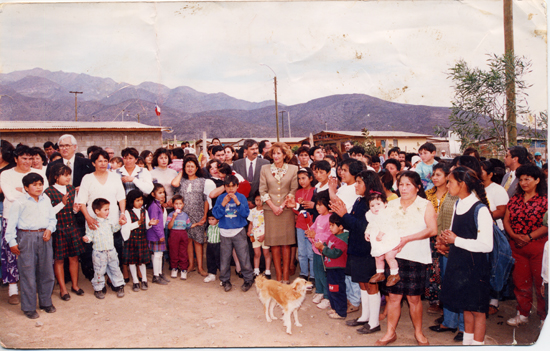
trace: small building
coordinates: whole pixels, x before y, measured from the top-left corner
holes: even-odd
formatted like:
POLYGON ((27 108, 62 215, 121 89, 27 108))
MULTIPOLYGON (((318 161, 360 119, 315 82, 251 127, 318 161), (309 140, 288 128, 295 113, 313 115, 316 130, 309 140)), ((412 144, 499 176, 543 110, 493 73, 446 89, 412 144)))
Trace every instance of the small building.
MULTIPOLYGON (((398 147, 403 151, 409 153, 414 152, 418 152, 418 148, 428 140, 428 138, 433 138, 432 135, 395 131, 369 131, 369 137, 373 139, 377 147, 382 147, 386 154, 392 147, 398 147)), ((365 141, 365 137, 361 131, 323 131, 313 135, 313 138, 315 145, 336 145, 341 152, 345 152, 344 143, 347 141, 355 141, 361 143, 365 141)))
POLYGON ((86 154, 87 147, 94 145, 113 148, 116 155, 120 155, 121 150, 127 147, 134 147, 140 152, 147 149, 153 151, 162 146, 162 133, 166 128, 158 126, 151 126, 135 122, 88 122, 66 121, 0 121, 0 138, 8 141, 15 146, 20 143, 33 147, 37 146, 41 148, 46 141, 57 142, 60 136, 67 134, 71 134, 76 138, 79 152, 86 154))

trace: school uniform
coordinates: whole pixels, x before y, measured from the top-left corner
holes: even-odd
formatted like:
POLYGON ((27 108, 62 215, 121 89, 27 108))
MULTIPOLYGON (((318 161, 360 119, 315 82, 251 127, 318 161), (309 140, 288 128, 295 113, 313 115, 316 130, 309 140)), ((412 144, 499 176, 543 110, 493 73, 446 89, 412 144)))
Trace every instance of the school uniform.
POLYGON ((122 235, 125 242, 123 249, 123 256, 122 260, 124 265, 129 265, 136 264, 134 265, 148 264, 151 260, 149 246, 146 237, 148 217, 144 208, 134 210, 125 212, 126 216, 130 218, 130 223, 127 223, 121 230, 122 235), (145 219, 140 226, 138 223, 141 215, 145 219))

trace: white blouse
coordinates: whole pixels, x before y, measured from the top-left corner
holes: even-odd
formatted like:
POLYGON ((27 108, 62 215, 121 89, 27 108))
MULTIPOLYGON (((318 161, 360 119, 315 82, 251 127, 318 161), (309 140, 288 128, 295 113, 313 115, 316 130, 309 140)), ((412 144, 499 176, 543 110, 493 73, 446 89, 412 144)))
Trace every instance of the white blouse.
POLYGON ((83 177, 79 191, 75 202, 79 204, 86 204, 88 212, 92 218, 96 218, 95 214, 91 206, 93 201, 98 198, 104 198, 110 202, 110 207, 109 220, 113 223, 117 223, 120 215, 119 206, 119 201, 126 199, 125 191, 119 176, 116 174, 111 172, 107 172, 108 176, 105 184, 101 184, 93 173, 88 174, 83 177))

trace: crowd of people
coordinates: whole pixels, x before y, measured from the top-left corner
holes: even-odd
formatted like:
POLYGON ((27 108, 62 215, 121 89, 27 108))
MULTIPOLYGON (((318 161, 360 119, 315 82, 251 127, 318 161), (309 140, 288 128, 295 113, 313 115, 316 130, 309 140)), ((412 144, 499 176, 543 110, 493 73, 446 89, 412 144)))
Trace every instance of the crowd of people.
POLYGON ((1 259, 3 284, 9 284, 9 304, 19 304, 27 318, 38 318, 37 306, 49 314, 56 311, 51 298, 55 282, 59 284, 61 301, 69 301, 72 294, 83 297, 79 272, 91 281, 95 297, 104 300, 108 285, 121 298, 130 279, 132 291, 148 290, 147 268, 153 270, 152 284, 167 285, 173 278, 186 280, 189 272, 197 271, 208 284, 218 279, 225 292, 233 290, 231 268, 233 260, 235 275, 244 280, 240 290, 247 292, 260 274, 288 285, 299 266, 299 276, 314 283, 312 301, 321 309, 328 309, 328 318, 342 319, 360 310, 360 316, 344 322, 361 334, 383 333, 376 345, 388 345, 396 340, 403 297, 408 303, 415 337, 419 345, 430 345, 422 325, 423 299, 430 301, 427 313, 442 314, 429 331, 457 333, 453 339, 467 345, 484 344, 486 317, 497 312, 502 294, 491 286, 494 225, 506 233, 515 263, 506 288, 514 290, 518 314, 507 319, 507 324, 516 327, 527 323, 533 305, 542 324, 547 314, 548 282, 547 163, 542 164, 540 152, 533 156, 523 146, 511 146, 503 160, 482 158, 473 147, 453 159, 436 157, 436 147, 429 142, 420 146, 418 153, 408 153, 393 147, 386 155, 368 155, 363 147, 346 141, 344 154, 336 146, 312 146, 306 141, 294 153, 286 143, 246 139, 239 150, 213 139, 207 154, 198 155, 187 145, 172 149, 160 148, 154 151, 125 148, 118 157, 112 148, 89 147, 86 156, 77 152, 77 139, 67 134, 41 148, 1 141, 0 180, 2 244, 1 259), (387 317, 387 329, 382 333, 379 319, 387 317))

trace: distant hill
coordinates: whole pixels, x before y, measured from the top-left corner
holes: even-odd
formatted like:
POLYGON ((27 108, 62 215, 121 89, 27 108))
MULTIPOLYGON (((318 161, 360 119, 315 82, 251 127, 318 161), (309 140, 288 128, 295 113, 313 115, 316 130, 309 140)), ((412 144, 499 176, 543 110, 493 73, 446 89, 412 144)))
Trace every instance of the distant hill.
MULTIPOLYGON (((276 136, 274 101, 256 103, 234 98, 223 93, 210 94, 199 92, 185 85, 172 89, 161 84, 145 82, 135 86, 125 83, 118 83, 109 78, 94 77, 84 74, 52 72, 36 68, 31 70, 0 74, 0 94, 6 95, 0 98, 0 120, 74 120, 74 95, 68 93, 74 90, 85 92, 78 95, 78 120, 89 121, 137 120, 138 113, 140 122, 151 125, 171 126, 178 139, 198 138, 205 130, 209 136, 225 137, 276 136), (162 108, 160 120, 154 113, 156 103, 162 108)), ((305 136, 325 129, 334 130, 392 130, 428 134, 432 134, 435 125, 446 125, 450 111, 448 107, 437 107, 394 103, 363 94, 347 94, 323 97, 300 104, 287 106, 280 104, 279 111, 284 110, 290 114, 292 136, 305 136)), ((284 113, 284 135, 288 137, 288 114, 284 113)))

